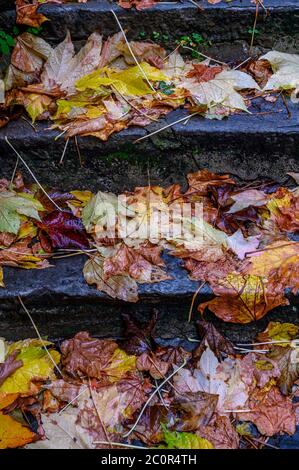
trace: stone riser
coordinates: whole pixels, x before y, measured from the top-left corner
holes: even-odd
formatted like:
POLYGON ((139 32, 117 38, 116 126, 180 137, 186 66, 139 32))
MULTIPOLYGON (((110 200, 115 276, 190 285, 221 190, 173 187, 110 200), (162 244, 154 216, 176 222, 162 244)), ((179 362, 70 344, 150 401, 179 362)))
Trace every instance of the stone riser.
MULTIPOLYGON (((28 318, 20 306, 17 296, 21 296, 32 313, 41 334, 56 339, 69 336, 83 329, 90 331, 97 336, 106 337, 110 336, 121 337, 123 333, 121 313, 129 313, 141 321, 145 322, 155 310, 159 313, 156 337, 161 344, 168 342, 182 343, 189 337, 195 335, 195 324, 187 321, 193 296, 200 283, 189 280, 187 273, 175 258, 166 255, 167 272, 172 275, 173 280, 152 284, 139 284, 139 301, 135 303, 128 303, 112 299, 92 286, 88 286, 83 278, 82 269, 86 258, 77 256, 76 257, 53 261, 53 268, 37 271, 29 271, 4 267, 6 288, 0 290, 0 337, 13 338, 28 337, 31 328, 28 318)), ((238 325, 222 322, 212 314, 204 315, 210 320, 224 333, 234 341, 248 341, 254 338, 257 332, 263 330, 270 319, 299 323, 298 309, 299 297, 289 296, 290 306, 279 308, 269 314, 262 320, 246 325, 238 325)), ((212 292, 208 286, 203 286, 196 298, 194 306, 193 319, 200 318, 196 308, 199 303, 207 301, 213 298, 212 292)))
POLYGON ((181 123, 137 144, 132 143, 137 139, 156 129, 162 128, 165 124, 173 122, 187 113, 181 110, 169 114, 166 119, 146 128, 130 128, 112 136, 106 143, 91 137, 78 138, 81 156, 85 164, 81 168, 74 142, 70 140, 62 167, 59 163, 65 144, 65 139, 54 140, 59 132, 49 130, 49 123, 36 124, 36 131, 24 120, 15 121, 0 130, 0 161, 2 177, 10 177, 15 164, 15 156, 5 141, 5 135, 22 154, 28 164, 43 183, 69 190, 75 189, 108 190, 119 192, 132 189, 136 186, 148 185, 148 169, 150 169, 151 183, 166 185, 176 182, 184 184, 186 173, 196 171, 200 168, 207 168, 218 173, 229 172, 244 180, 271 178, 281 182, 285 181, 285 174, 290 171, 299 172, 299 105, 288 103, 292 118, 288 119, 286 108, 282 102, 273 107, 273 103, 252 110, 256 115, 242 113, 220 121, 194 117, 187 124, 181 123))
MULTIPOLYGON (((188 35, 193 32, 201 34, 215 45, 225 43, 231 44, 238 41, 249 44, 251 34, 247 31, 252 28, 255 12, 255 6, 248 1, 234 0, 230 6, 225 2, 216 5, 204 4, 204 10, 200 10, 188 1, 168 3, 162 3, 151 9, 139 11, 122 9, 106 0, 100 1, 90 1, 86 3, 71 3, 60 5, 51 4, 41 6, 40 11, 46 15, 51 21, 44 24, 42 36, 52 43, 56 43, 64 39, 67 29, 69 29, 74 40, 83 40, 97 29, 106 36, 116 33, 119 29, 110 11, 114 9, 123 25, 128 31, 129 38, 136 39, 142 31, 149 38, 154 31, 170 36, 165 45, 170 48, 175 45, 175 40, 184 35, 188 35)), ((278 48, 290 52, 298 50, 299 44, 299 5, 297 0, 267 0, 268 15, 261 9, 257 25, 258 31, 254 43, 262 49, 278 48)), ((15 11, 11 10, 0 13, 0 28, 6 29, 12 27, 15 21, 15 11)), ((225 55, 225 48, 217 51, 217 46, 214 54, 221 56, 225 55)), ((242 44, 239 48, 239 55, 246 45, 242 44)))

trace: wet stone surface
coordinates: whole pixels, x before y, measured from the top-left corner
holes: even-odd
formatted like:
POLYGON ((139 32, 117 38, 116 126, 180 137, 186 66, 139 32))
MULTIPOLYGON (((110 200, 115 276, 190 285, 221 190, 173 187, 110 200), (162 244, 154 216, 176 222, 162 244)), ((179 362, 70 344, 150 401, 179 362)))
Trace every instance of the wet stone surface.
POLYGON ((0 130, 0 161, 2 177, 12 174, 15 164, 16 157, 5 141, 5 135, 9 138, 43 184, 68 190, 80 189, 100 190, 118 192, 132 189, 136 186, 146 186, 150 175, 151 183, 166 186, 175 182, 184 184, 186 174, 204 168, 220 173, 227 172, 247 181, 263 178, 272 178, 283 184, 287 171, 299 172, 299 107, 289 102, 290 119, 283 103, 279 101, 273 108, 273 103, 256 104, 252 109, 252 114, 237 114, 221 121, 213 121, 197 117, 190 119, 187 125, 180 123, 139 143, 133 143, 139 138, 187 115, 186 111, 178 110, 169 114, 166 119, 145 128, 130 128, 112 136, 106 143, 92 137, 78 138, 80 157, 83 161, 83 167, 80 163, 75 143, 71 140, 67 148, 63 165, 59 164, 65 144, 65 139, 54 140, 59 132, 48 129, 50 123, 40 123, 36 125, 36 131, 24 120, 15 121, 0 130))

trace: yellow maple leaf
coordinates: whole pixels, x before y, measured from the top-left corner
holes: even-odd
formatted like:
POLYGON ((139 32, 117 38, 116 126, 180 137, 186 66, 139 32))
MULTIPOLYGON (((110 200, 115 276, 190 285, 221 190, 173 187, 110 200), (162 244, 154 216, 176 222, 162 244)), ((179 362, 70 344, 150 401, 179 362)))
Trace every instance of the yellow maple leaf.
POLYGON ((102 370, 109 376, 109 381, 113 383, 119 381, 123 377, 129 372, 132 371, 132 372, 136 370, 136 356, 126 354, 125 352, 118 347, 114 352, 109 364, 106 369, 102 370))
POLYGON ((260 276, 250 274, 244 275, 237 273, 232 273, 228 275, 215 286, 213 286, 213 290, 217 297, 199 306, 199 310, 202 314, 206 307, 207 307, 216 315, 223 320, 236 323, 247 323, 258 320, 263 317, 266 313, 279 305, 283 305, 287 303, 287 299, 284 299, 283 292, 267 291, 267 281, 260 276))
MULTIPOLYGON (((54 365, 43 347, 30 345, 22 348, 17 356, 17 360, 22 360, 23 366, 16 370, 12 375, 7 378, 0 388, 0 393, 10 394, 17 393, 24 395, 30 393, 31 382, 34 380, 42 381, 40 380, 55 379, 54 369, 54 365)), ((58 364, 60 359, 60 354, 56 351, 49 351, 49 353, 52 357, 55 363, 58 364)), ((15 343, 9 350, 8 353, 10 353, 18 348, 15 343)))

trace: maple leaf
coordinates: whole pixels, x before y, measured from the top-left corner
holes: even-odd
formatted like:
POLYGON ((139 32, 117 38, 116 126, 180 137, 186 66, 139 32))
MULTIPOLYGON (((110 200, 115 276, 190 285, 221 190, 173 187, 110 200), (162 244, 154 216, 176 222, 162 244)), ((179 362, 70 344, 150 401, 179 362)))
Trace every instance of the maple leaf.
POLYGON ((49 357, 45 350, 37 340, 28 340, 30 341, 13 343, 8 350, 8 356, 16 351, 19 353, 15 356, 17 361, 22 361, 22 366, 18 368, 10 375, 5 380, 0 387, 0 393, 7 394, 20 394, 25 395, 30 394, 31 389, 34 389, 32 381, 44 381, 48 379, 55 378, 53 361, 58 365, 60 358, 60 354, 54 350, 50 350, 49 353, 52 356, 53 362, 49 357))
POLYGON ((207 195, 210 188, 215 187, 226 185, 235 185, 235 181, 227 174, 221 175, 213 173, 205 169, 187 175, 187 179, 189 187, 185 195, 191 194, 195 191, 203 195, 207 195))
POLYGON ((228 213, 232 214, 243 210, 251 206, 258 207, 266 205, 268 200, 268 196, 262 191, 251 189, 249 189, 230 196, 234 200, 234 204, 229 209, 228 213))
POLYGON ((216 315, 223 320, 238 323, 248 323, 262 318, 267 312, 280 305, 284 305, 288 303, 287 299, 284 296, 284 292, 279 289, 272 288, 267 290, 267 286, 260 275, 253 274, 241 275, 238 273, 227 274, 225 279, 219 281, 212 285, 213 291, 217 296, 215 299, 199 305, 199 310, 202 314, 206 307, 207 307, 216 315))
POLYGON ((75 83, 82 77, 96 69, 100 62, 100 55, 102 44, 102 36, 97 33, 93 33, 88 39, 84 47, 75 56, 75 50, 71 39, 69 31, 64 41, 57 46, 50 54, 44 66, 42 75, 41 76, 41 82, 46 90, 50 90, 58 86, 62 91, 71 94, 75 92, 75 83))
POLYGON ((48 19, 37 11, 41 3, 37 0, 15 0, 17 17, 15 22, 18 24, 22 24, 35 28, 39 27, 48 19))
POLYGON ((199 320, 197 323, 197 327, 201 341, 200 345, 196 349, 193 353, 194 360, 200 358, 206 346, 204 345, 208 344, 210 348, 216 356, 219 362, 222 358, 222 353, 226 353, 228 355, 234 355, 235 352, 232 343, 218 332, 214 325, 210 322, 207 322, 203 320, 199 320))
POLYGON ((291 288, 293 293, 297 292, 299 288, 298 277, 297 279, 298 255, 299 245, 295 242, 278 241, 268 245, 264 251, 250 255, 247 263, 245 263, 242 269, 244 273, 248 273, 251 275, 258 276, 261 278, 266 278, 272 290, 272 283, 276 285, 273 289, 275 289, 277 293, 283 293, 287 287, 291 288))
POLYGON ((259 59, 268 61, 271 65, 274 73, 269 79, 264 89, 264 90, 283 89, 289 90, 290 89, 295 89, 299 87, 299 54, 289 54, 276 51, 271 51, 266 54, 259 59))
POLYGON ((199 82, 207 82, 215 78, 218 74, 224 70, 224 67, 220 66, 213 66, 211 67, 205 64, 192 64, 193 68, 192 70, 188 72, 186 76, 189 78, 193 78, 194 76, 198 81, 199 82))
POLYGON ((149 246, 148 245, 133 249, 123 243, 114 247, 110 256, 105 257, 103 265, 104 280, 108 279, 112 276, 128 275, 140 283, 158 282, 170 279, 170 278, 161 268, 165 265, 160 256, 162 249, 161 247, 149 246))
POLYGON ((248 406, 252 411, 249 413, 241 413, 241 419, 245 421, 249 421, 256 425, 261 434, 268 436, 272 436, 279 433, 294 434, 296 428, 295 423, 296 419, 294 410, 291 399, 282 395, 277 387, 272 387, 269 391, 259 390, 258 389, 249 397, 248 406))
POLYGON ((132 376, 121 380, 116 384, 96 390, 94 396, 96 407, 102 419, 104 424, 107 428, 108 432, 115 432, 116 428, 126 420, 131 418, 137 410, 141 408, 146 401, 148 392, 151 391, 151 385, 147 379, 142 379, 138 376, 132 376))
POLYGON ((45 216, 37 225, 41 229, 42 233, 47 235, 53 248, 63 249, 68 248, 80 249, 81 250, 88 249, 90 245, 81 220, 70 213, 65 211, 63 212, 55 210, 45 216))
POLYGON ((51 395, 63 402, 70 403, 74 406, 78 405, 78 401, 77 397, 81 396, 81 392, 83 392, 83 387, 81 383, 77 384, 78 383, 69 383, 63 379, 59 379, 51 382, 50 384, 47 384, 42 387, 51 392, 51 395))
POLYGON ((24 426, 20 423, 9 416, 4 414, 0 412, 0 449, 14 448, 21 447, 29 443, 34 441, 37 437, 37 435, 31 431, 28 427, 24 426))
MULTIPOLYGON (((290 323, 286 323, 276 322, 270 321, 267 327, 263 332, 259 333, 256 340, 262 343, 273 342, 281 342, 280 347, 288 347, 291 341, 297 337, 299 332, 299 328, 297 325, 290 323)), ((263 344, 263 349, 267 348, 271 348, 271 344, 267 345, 268 344, 263 344)))
POLYGON ((187 78, 182 81, 179 86, 189 91, 192 100, 197 106, 206 108, 205 116, 211 118, 221 118, 227 113, 234 112, 237 110, 242 110, 248 112, 245 102, 242 96, 238 91, 244 89, 259 89, 258 85, 249 74, 235 70, 224 70, 216 75, 214 78, 206 82, 199 83, 195 78, 187 78))
POLYGON ((195 431, 209 423, 216 409, 219 396, 199 391, 194 393, 190 392, 181 396, 178 394, 173 405, 175 409, 179 408, 179 411, 183 410, 182 422, 175 426, 178 431, 195 431))
POLYGON ((201 437, 207 439, 212 444, 215 449, 239 449, 239 439, 238 434, 227 416, 214 415, 214 416, 209 424, 205 426, 201 426, 197 433, 201 437))
POLYGON ((24 269, 42 269, 46 268, 50 266, 47 260, 42 256, 34 252, 34 244, 31 248, 27 245, 30 243, 31 239, 30 237, 26 237, 8 247, 0 250, 0 265, 5 266, 20 267, 24 269))
POLYGON ((21 222, 20 215, 24 215, 40 221, 39 213, 37 212, 45 210, 38 200, 34 199, 34 197, 28 194, 22 193, 16 193, 12 191, 2 191, 0 194, 0 232, 8 232, 13 234, 17 234, 20 228, 21 222))
POLYGON ((118 380, 129 372, 136 370, 136 360, 135 356, 129 356, 124 351, 120 350, 115 342, 111 340, 102 340, 91 338, 87 332, 79 332, 73 339, 64 341, 61 346, 62 358, 62 362, 67 372, 74 378, 87 376, 93 378, 97 378, 105 382, 112 382, 118 380))
POLYGON ((218 377, 217 369, 220 363, 212 350, 207 346, 201 355, 201 356, 193 373, 187 368, 181 369, 174 377, 174 382, 177 393, 182 394, 190 392, 194 393, 203 392, 214 395, 218 395, 218 403, 222 403, 225 397, 227 389, 227 385, 222 378, 218 377))
POLYGON ((137 282, 129 276, 111 276, 105 280, 104 275, 104 268, 103 270, 104 259, 101 255, 97 254, 94 256, 90 256, 90 259, 85 264, 83 271, 84 277, 87 283, 92 285, 96 284, 98 290, 105 292, 111 297, 131 302, 137 302, 138 298, 138 289, 137 282))
POLYGON ((128 354, 133 354, 137 356, 141 355, 145 352, 151 352, 153 345, 153 332, 156 325, 157 319, 157 313, 155 312, 152 316, 150 320, 145 326, 141 326, 137 321, 127 314, 122 314, 122 317, 125 323, 125 334, 124 332, 125 339, 121 341, 121 345, 124 350, 128 354))
POLYGON ((288 347, 275 346, 267 356, 277 363, 278 367, 280 370, 280 376, 277 382, 281 392, 285 395, 291 393, 294 382, 298 379, 299 375, 299 359, 298 348, 286 346, 288 347))
MULTIPOLYGON (((52 52, 52 48, 48 43, 38 36, 25 32, 18 36, 16 40, 16 44, 13 50, 11 58, 11 62, 5 78, 5 88, 8 90, 15 88, 23 87, 36 81, 41 74, 44 63, 52 52)), ((8 96, 6 101, 9 101, 8 96)))
MULTIPOLYGON (((43 427, 45 435, 45 439, 26 446, 27 449, 93 449, 96 447, 93 443, 93 438, 88 431, 77 423, 78 417, 78 410, 75 408, 69 407, 62 413, 55 413, 48 415, 43 413, 41 417, 43 427)), ((105 435, 98 432, 98 437, 103 439, 105 439, 105 435)), ((89 393, 87 388, 85 392, 89 393)))

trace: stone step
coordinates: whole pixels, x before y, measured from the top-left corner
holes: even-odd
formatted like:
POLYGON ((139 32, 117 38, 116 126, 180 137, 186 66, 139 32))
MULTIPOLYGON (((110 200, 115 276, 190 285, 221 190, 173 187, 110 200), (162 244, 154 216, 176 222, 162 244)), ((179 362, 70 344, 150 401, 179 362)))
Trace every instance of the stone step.
POLYGON ((136 186, 148 185, 150 175, 151 184, 160 184, 167 185, 175 182, 184 183, 186 174, 204 168, 220 173, 229 172, 246 181, 262 178, 272 178, 283 183, 287 171, 299 172, 299 104, 288 102, 290 118, 282 99, 275 105, 264 102, 261 108, 257 105, 251 108, 252 114, 245 113, 233 115, 221 121, 194 117, 185 124, 183 122, 138 143, 134 144, 135 140, 178 119, 187 114, 186 110, 178 110, 170 113, 166 118, 145 128, 130 128, 112 136, 105 142, 92 137, 77 138, 81 156, 84 163, 81 168, 74 141, 70 141, 62 165, 58 165, 66 142, 63 138, 55 139, 59 132, 48 129, 50 124, 46 122, 37 124, 34 130, 25 120, 13 121, 0 130, 0 162, 2 175, 11 175, 15 164, 15 156, 5 141, 6 136, 21 153, 38 178, 45 184, 70 190, 75 188, 119 192, 132 189, 136 186))
MULTIPOLYGON (((229 3, 224 1, 220 3, 212 5, 205 0, 199 2, 201 9, 188 0, 168 2, 162 2, 152 8, 140 11, 122 9, 115 3, 108 0, 98 0, 84 3, 48 4, 40 6, 39 11, 47 16, 51 21, 44 23, 42 35, 53 44, 64 39, 67 29, 71 31, 74 40, 83 40, 97 29, 106 36, 116 33, 119 29, 110 11, 111 9, 115 11, 124 27, 128 30, 128 38, 135 39, 142 33, 149 39, 154 31, 169 38, 165 41, 165 47, 173 47, 177 39, 184 35, 189 35, 194 32, 202 34, 206 40, 212 43, 211 49, 219 56, 225 56, 225 48, 223 44, 241 41, 239 52, 245 49, 251 38, 251 32, 255 15, 255 5, 248 0, 235 0, 229 3)), ((299 17, 299 5, 298 0, 265 0, 265 6, 267 11, 260 9, 257 25, 258 32, 255 38, 255 44, 263 50, 273 48, 289 52, 294 52, 298 51, 299 35, 298 29, 299 17)), ((15 13, 12 2, 1 1, 3 12, 0 5, 0 29, 10 29, 15 23, 15 13)))
MULTIPOLYGON (((43 270, 30 271, 11 268, 4 268, 5 289, 0 289, 0 337, 11 339, 25 338, 35 333, 26 314, 21 307, 17 298, 20 295, 30 311, 41 334, 54 339, 70 336, 81 330, 88 330, 92 333, 102 337, 121 337, 123 324, 121 314, 128 313, 141 322, 146 322, 154 312, 158 311, 158 321, 155 335, 160 344, 185 344, 188 337, 196 337, 195 321, 188 323, 189 311, 193 296, 200 283, 189 280, 187 273, 182 267, 180 261, 166 254, 164 257, 168 272, 174 279, 154 284, 139 284, 139 301, 135 303, 127 303, 112 299, 92 286, 88 286, 83 277, 82 270, 86 257, 78 256, 52 261, 53 267, 43 270)), ((245 325, 239 325, 223 322, 211 314, 204 314, 206 318, 213 322, 215 326, 232 340, 238 342, 246 342, 252 340, 258 332, 264 330, 269 320, 289 321, 299 324, 298 308, 299 304, 299 297, 289 296, 290 306, 277 308, 257 322, 245 325)), ((200 290, 194 305, 193 320, 198 319, 197 304, 213 298, 213 293, 207 285, 200 290)))

